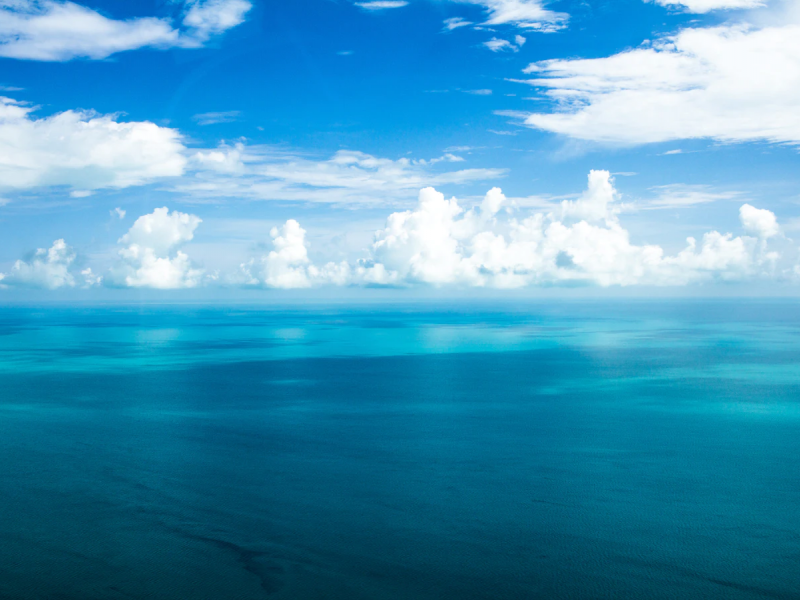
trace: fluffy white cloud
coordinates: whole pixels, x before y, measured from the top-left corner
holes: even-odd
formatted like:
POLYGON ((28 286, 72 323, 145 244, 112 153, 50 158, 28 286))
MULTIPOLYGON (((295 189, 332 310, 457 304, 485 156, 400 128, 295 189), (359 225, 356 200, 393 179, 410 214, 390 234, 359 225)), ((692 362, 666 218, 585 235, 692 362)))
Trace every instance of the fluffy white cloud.
MULTIPOLYGON (((766 251, 766 245, 751 237, 708 232, 699 245, 695 239, 689 238, 685 249, 673 256, 666 256, 661 246, 633 244, 618 219, 620 207, 608 171, 594 171, 590 174, 588 190, 576 201, 564 201, 554 212, 533 214, 523 219, 512 218, 504 221, 498 217, 505 200, 498 189, 491 190, 480 207, 465 212, 454 198, 449 200, 431 188, 423 189, 416 210, 391 214, 385 228, 376 234, 370 259, 363 261, 354 272, 354 278, 362 282, 384 284, 421 283, 437 285, 454 284, 469 286, 506 288, 573 283, 611 285, 678 285, 715 280, 740 280, 772 272, 778 255, 766 251)), ((743 209, 742 224, 750 230, 756 227, 762 240, 771 235, 769 210, 754 216, 751 210, 743 209)))
POLYGON ((75 286, 75 279, 70 269, 76 257, 74 250, 66 244, 63 238, 55 241, 49 249, 43 248, 37 249, 31 258, 26 261, 20 260, 16 261, 10 273, 3 277, 4 284, 8 284, 53 289, 75 286))
POLYGON ((192 176, 184 179, 175 187, 178 191, 196 198, 241 198, 333 203, 340 204, 379 204, 394 203, 412 198, 425 185, 459 184, 502 177, 507 172, 503 169, 470 169, 446 170, 447 165, 464 162, 463 158, 452 154, 429 160, 393 159, 380 158, 356 151, 339 151, 329 159, 319 160, 277 152, 265 147, 248 147, 239 145, 198 152, 191 159, 192 176))
POLYGON ((564 200, 549 212, 536 212, 523 217, 517 216, 498 187, 490 190, 479 205, 467 210, 429 186, 420 192, 417 208, 390 214, 384 228, 376 232, 368 257, 354 264, 330 262, 319 268, 310 260, 305 230, 294 219, 271 231, 274 250, 241 266, 232 283, 277 288, 305 288, 321 285, 420 285, 510 288, 578 284, 608 286, 654 285, 674 286, 715 281, 736 281, 782 274, 775 270, 779 255, 767 250, 767 240, 779 232, 775 214, 745 204, 739 212, 743 228, 756 237, 710 231, 699 241, 689 237, 683 250, 668 256, 660 246, 650 244, 636 245, 618 219, 623 207, 608 171, 591 171, 586 191, 573 200, 564 200))
POLYGON ((120 122, 113 116, 95 114, 87 112, 66 111, 52 116, 38 119, 32 115, 33 108, 7 98, 0 97, 0 188, 22 189, 50 185, 68 185, 83 191, 100 188, 121 188, 144 183, 161 177, 182 175, 185 166, 184 147, 177 131, 147 122, 120 122))
POLYGON ((765 5, 765 0, 653 0, 658 4, 664 6, 681 8, 688 12, 701 14, 717 10, 746 9, 750 9, 760 7, 765 5))
POLYGON ((183 19, 183 25, 191 29, 191 33, 187 41, 187 45, 193 45, 192 42, 199 44, 207 40, 211 35, 219 34, 244 22, 246 13, 252 8, 252 4, 247 0, 190 0, 186 2, 187 10, 183 19))
MULTIPOLYGON (((608 171, 591 171, 586 192, 572 199, 549 205, 550 211, 521 214, 497 187, 490 190, 479 205, 467 210, 431 187, 421 190, 416 208, 390 214, 383 229, 377 231, 365 258, 356 262, 330 262, 318 267, 310 258, 306 232, 295 219, 269 231, 274 249, 241 265, 238 272, 222 279, 236 285, 289 289, 329 285, 418 285, 509 288, 564 285, 634 286, 639 285, 675 286, 716 281, 743 281, 763 278, 778 279, 800 276, 800 268, 785 267, 798 254, 791 241, 783 236, 774 213, 745 204, 739 210, 741 224, 747 235, 709 231, 699 240, 689 237, 683 250, 668 255, 660 245, 634 243, 619 219, 623 208, 608 171), (788 254, 782 255, 767 246, 777 242, 788 254)), ((192 240, 200 218, 161 207, 139 218, 120 240, 119 259, 105 280, 112 286, 170 289, 194 287, 218 279, 195 267, 180 247, 192 240)), ((26 261, 18 261, 2 279, 3 284, 56 288, 76 286, 75 253, 60 239, 49 249, 40 249, 26 261)), ((80 272, 84 286, 98 285, 101 279, 88 268, 80 272)))
POLYGON ((587 190, 576 201, 566 200, 561 203, 561 220, 571 219, 591 221, 601 221, 612 222, 616 220, 616 216, 620 211, 620 206, 616 204, 617 196, 610 175, 607 171, 593 170, 589 174, 587 190))
POLYGON ((540 0, 451 0, 455 2, 478 5, 484 7, 488 13, 488 17, 484 25, 502 25, 507 24, 529 29, 545 32, 555 31, 564 27, 569 15, 548 10, 540 0))
POLYGON ((289 220, 282 226, 273 228, 270 233, 274 249, 265 256, 250 261, 241 265, 239 272, 233 280, 246 285, 285 289, 308 288, 316 284, 346 284, 350 276, 350 267, 346 262, 337 264, 331 262, 321 268, 314 266, 309 259, 305 232, 296 220, 289 220))
POLYGON ((195 230, 201 222, 200 217, 175 211, 171 212, 165 207, 156 209, 152 213, 139 217, 130 229, 118 242, 125 246, 118 251, 120 260, 110 271, 108 281, 113 285, 125 287, 141 287, 161 289, 192 288, 202 284, 205 274, 203 270, 195 267, 187 255, 178 248, 193 239, 195 230))
POLYGON ((151 17, 117 20, 105 16, 92 9, 75 3, 50 0, 1 0, 0 5, 0 56, 14 58, 47 61, 64 61, 76 58, 102 59, 118 52, 147 47, 163 48, 174 47, 195 47, 201 45, 212 34, 220 33, 242 22, 251 5, 247 0, 197 0, 188 3, 183 18, 184 31, 170 20, 151 17))
POLYGON ((537 76, 526 83, 542 88, 560 105, 557 112, 529 114, 524 120, 527 125, 581 139, 612 143, 635 144, 694 138, 709 138, 728 142, 757 141, 800 144, 800 26, 791 24, 757 28, 742 25, 687 29, 656 44, 597 59, 551 60, 532 64, 525 71, 537 76))
POLYGON ((101 284, 102 278, 94 274, 90 268, 86 268, 78 275, 74 272, 76 257, 76 253, 62 238, 53 242, 51 248, 39 248, 26 260, 19 260, 15 262, 10 272, 6 274, 0 274, 3 287, 12 286, 32 287, 43 288, 52 290, 67 287, 75 287, 78 283, 84 287, 90 287, 101 284))
POLYGON ((740 220, 745 230, 756 235, 761 239, 766 240, 779 234, 780 232, 776 217, 771 211, 763 209, 758 209, 748 204, 744 204, 740 209, 740 220))

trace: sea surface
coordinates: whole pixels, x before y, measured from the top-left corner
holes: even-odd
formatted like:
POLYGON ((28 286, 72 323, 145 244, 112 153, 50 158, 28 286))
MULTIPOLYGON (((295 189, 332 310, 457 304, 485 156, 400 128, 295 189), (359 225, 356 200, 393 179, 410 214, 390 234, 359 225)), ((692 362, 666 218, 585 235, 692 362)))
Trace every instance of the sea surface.
POLYGON ((0 307, 0 598, 70 600, 115 599, 618 599, 725 599, 800 598, 800 303, 791 301, 676 301, 603 302, 282 308, 163 306, 129 307, 0 307))

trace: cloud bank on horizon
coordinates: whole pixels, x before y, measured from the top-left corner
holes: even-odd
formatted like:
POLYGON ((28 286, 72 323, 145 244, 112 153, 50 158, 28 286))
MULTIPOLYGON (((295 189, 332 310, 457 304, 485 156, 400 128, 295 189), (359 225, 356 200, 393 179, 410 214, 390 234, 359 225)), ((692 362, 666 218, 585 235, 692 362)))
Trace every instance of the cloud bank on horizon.
POLYGON ((716 281, 793 280, 800 277, 796 248, 783 234, 774 213, 744 203, 738 211, 744 235, 710 231, 699 241, 688 237, 685 248, 671 257, 657 244, 634 244, 618 217, 625 207, 620 203, 609 171, 591 171, 587 190, 575 200, 564 200, 551 211, 516 216, 499 187, 490 189, 479 206, 466 210, 431 187, 420 190, 417 208, 390 214, 383 229, 377 231, 366 256, 352 264, 345 262, 312 263, 305 231, 294 218, 270 230, 273 251, 254 257, 230 273, 209 273, 194 264, 181 248, 191 241, 202 221, 198 216, 160 208, 138 218, 127 233, 119 239, 118 260, 103 277, 90 268, 77 272, 74 251, 61 238, 49 249, 38 249, 29 260, 17 260, 11 272, 3 275, 2 285, 26 285, 51 289, 104 284, 113 287, 176 289, 213 285, 294 289, 321 286, 452 286, 509 289, 537 286, 588 284, 603 286, 679 286, 716 281), (783 253, 770 247, 770 241, 779 238, 783 253))

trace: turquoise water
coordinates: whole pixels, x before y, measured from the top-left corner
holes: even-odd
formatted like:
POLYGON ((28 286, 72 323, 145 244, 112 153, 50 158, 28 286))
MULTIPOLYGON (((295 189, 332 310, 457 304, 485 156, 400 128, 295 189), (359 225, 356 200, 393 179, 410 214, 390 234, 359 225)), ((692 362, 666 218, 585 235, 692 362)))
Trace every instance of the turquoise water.
POLYGON ((0 598, 319 599, 448 598, 798 598, 800 585, 800 313, 795 302, 672 302, 446 306, 290 310, 243 308, 0 308, 0 598))

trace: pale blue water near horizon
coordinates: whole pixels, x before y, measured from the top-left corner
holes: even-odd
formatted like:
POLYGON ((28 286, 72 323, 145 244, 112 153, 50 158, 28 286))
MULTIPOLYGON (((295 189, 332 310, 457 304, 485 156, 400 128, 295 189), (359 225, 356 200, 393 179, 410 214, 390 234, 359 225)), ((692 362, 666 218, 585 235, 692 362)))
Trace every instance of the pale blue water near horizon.
POLYGON ((800 598, 800 314, 798 301, 676 300, 510 304, 280 308, 169 306, 111 307, 6 306, 0 310, 0 593, 2 599, 206 598, 210 599, 591 598, 800 598))

